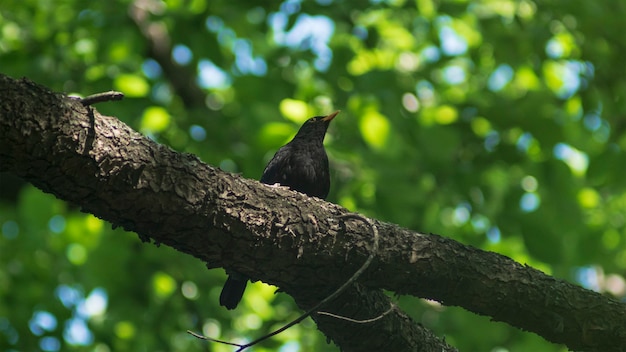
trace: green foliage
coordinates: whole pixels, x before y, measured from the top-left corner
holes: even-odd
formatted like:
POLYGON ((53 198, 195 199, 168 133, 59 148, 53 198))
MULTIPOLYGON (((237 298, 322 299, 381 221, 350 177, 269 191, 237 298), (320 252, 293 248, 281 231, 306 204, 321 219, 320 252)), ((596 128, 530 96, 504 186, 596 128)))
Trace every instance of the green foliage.
MULTIPOLYGON (((288 1, 260 6, 258 2, 192 1, 137 1, 150 9, 144 18, 168 37, 160 43, 172 46, 176 65, 167 66, 156 57, 129 1, 104 2, 5 0, 0 11, 0 71, 15 77, 24 76, 59 91, 85 95, 117 88, 128 96, 124 101, 99 105, 98 110, 117 117, 160 142, 200 156, 205 162, 257 179, 274 151, 293 135, 305 117, 341 109, 326 138, 333 175, 330 201, 371 216, 424 232, 433 232, 504 254, 557 276, 622 298, 626 292, 622 273, 626 268, 626 183, 621 175, 626 159, 624 56, 626 50, 625 5, 619 2, 502 0, 496 1, 288 1), (196 104, 175 85, 185 71, 195 78, 182 86, 200 86, 206 98, 196 104)), ((26 185, 16 197, 2 199, 0 210, 0 350, 203 350, 203 344, 184 333, 188 328, 221 339, 251 339, 299 314, 289 298, 260 283, 250 286, 241 309, 228 313, 216 305, 224 275, 220 270, 208 271, 200 262, 172 250, 141 244, 137 238, 26 185)), ((533 336, 455 308, 447 308, 404 297, 400 302, 414 317, 462 350, 501 351, 564 350, 533 336)), ((323 338, 309 321, 278 336, 255 350, 328 350, 323 338)), ((216 351, 231 350, 224 346, 210 345, 216 351)))

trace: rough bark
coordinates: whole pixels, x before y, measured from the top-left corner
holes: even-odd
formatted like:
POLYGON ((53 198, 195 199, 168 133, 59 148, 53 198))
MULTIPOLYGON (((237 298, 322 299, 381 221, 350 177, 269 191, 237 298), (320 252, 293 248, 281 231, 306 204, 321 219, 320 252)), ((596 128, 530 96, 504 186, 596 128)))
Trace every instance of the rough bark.
MULTIPOLYGON (((83 210, 138 234, 143 239, 163 243, 205 261, 209 267, 225 267, 277 286, 294 297, 301 308, 309 307, 344 282, 366 259, 372 244, 372 233, 363 222, 338 218, 348 211, 333 204, 281 188, 269 187, 237 175, 227 173, 203 163, 193 155, 175 152, 144 137, 114 118, 100 115, 93 109, 25 80, 16 80, 0 75, 0 170, 15 173, 45 191, 81 206, 83 210)), ((380 232, 380 248, 373 263, 354 287, 322 310, 357 319, 372 318, 387 310, 392 304, 382 289, 436 300, 448 305, 455 305, 540 335, 552 342, 565 344, 573 350, 604 351, 622 351, 626 345, 626 309, 624 305, 599 294, 551 277, 498 254, 479 250, 439 236, 416 233, 393 225, 372 220, 380 232)), ((370 324, 356 324, 320 315, 315 317, 320 329, 344 350, 410 350, 431 351, 453 349, 396 308, 382 319, 370 324)))

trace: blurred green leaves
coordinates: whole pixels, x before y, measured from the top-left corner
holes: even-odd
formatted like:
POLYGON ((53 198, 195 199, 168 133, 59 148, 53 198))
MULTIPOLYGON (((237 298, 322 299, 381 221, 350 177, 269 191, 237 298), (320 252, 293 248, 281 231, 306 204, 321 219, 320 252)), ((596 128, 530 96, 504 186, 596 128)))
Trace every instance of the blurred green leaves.
MULTIPOLYGON (((484 249, 496 251, 567 280, 623 298, 626 261, 626 179, 622 176, 626 150, 624 58, 625 7, 610 3, 579 1, 440 1, 308 2, 288 1, 272 4, 238 2, 168 1, 146 8, 147 27, 163 35, 156 49, 188 48, 192 55, 177 63, 173 51, 157 57, 139 24, 129 17, 133 1, 102 2, 7 0, 0 10, 0 71, 15 77, 24 76, 59 91, 85 95, 115 89, 123 92, 128 99, 96 106, 104 114, 116 116, 151 138, 245 177, 258 178, 273 152, 290 139, 306 118, 340 109, 342 114, 333 121, 326 140, 333 176, 329 200, 361 213, 423 232, 435 232, 484 249), (199 104, 191 105, 184 87, 203 87, 199 104), (180 83, 182 69, 193 79, 180 83)), ((298 312, 289 298, 260 283, 251 284, 240 309, 228 313, 216 305, 224 272, 217 270, 207 271, 202 263, 166 248, 142 244, 131 235, 29 186, 22 186, 17 197, 0 198, 0 349, 41 350, 47 336, 59 340, 59 350, 202 350, 205 346, 182 333, 188 328, 215 337, 250 339, 292 317, 298 312), (86 295, 101 286, 110 297, 107 312, 98 318, 84 318, 94 340, 85 346, 67 341, 68 331, 86 295), (28 320, 42 310, 57 318, 57 327, 38 336, 28 320)), ((460 311, 403 297, 401 304, 414 318, 464 350, 522 351, 526 350, 561 351, 535 337, 460 311)), ((328 350, 324 340, 310 323, 297 326, 258 349, 328 350)))
POLYGON ((150 87, 148 83, 142 76, 130 74, 124 74, 116 77, 114 83, 115 89, 124 93, 128 97, 142 97, 146 96, 149 91, 150 87))
POLYGON ((151 134, 158 133, 165 131, 170 123, 171 118, 168 111, 162 107, 156 106, 151 106, 144 111, 141 121, 141 131, 145 133, 151 134))
POLYGON ((359 127, 362 136, 366 143, 375 149, 383 149, 389 136, 390 125, 387 118, 376 110, 372 108, 367 108, 362 114, 360 118, 359 127))
POLYGON ((167 274, 163 272, 158 272, 153 275, 152 282, 152 289, 158 300, 163 300, 171 296, 177 287, 176 281, 172 277, 167 274))
POLYGON ((307 119, 311 117, 313 113, 306 102, 294 99, 284 99, 280 102, 279 107, 281 114, 290 120, 296 123, 300 124, 304 123, 307 119))

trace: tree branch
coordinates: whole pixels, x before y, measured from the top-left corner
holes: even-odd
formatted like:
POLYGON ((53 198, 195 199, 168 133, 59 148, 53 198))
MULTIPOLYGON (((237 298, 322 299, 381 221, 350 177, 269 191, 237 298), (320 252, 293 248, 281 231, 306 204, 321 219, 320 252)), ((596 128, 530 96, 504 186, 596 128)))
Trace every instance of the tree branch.
MULTIPOLYGON (((15 173, 45 191, 82 206, 83 210, 140 235, 142 239, 166 244, 205 261, 209 267, 224 267, 278 286, 293 297, 302 309, 312 306, 352 275, 367 258, 372 238, 366 224, 340 221, 338 217, 349 212, 339 206, 281 188, 270 187, 211 167, 192 155, 175 152, 142 136, 115 118, 89 113, 79 102, 51 92, 26 80, 14 80, 0 74, 0 169, 15 173)), ((372 220, 380 233, 380 246, 376 258, 354 286, 323 309, 331 313, 360 320, 373 318, 387 311, 391 304, 381 289, 437 300, 448 305, 456 305, 538 334, 550 341, 565 344, 573 350, 620 351, 626 344, 626 310, 624 305, 599 294, 553 278, 498 254, 479 250, 439 236, 416 233, 393 225, 372 220)), ((345 350, 370 350, 380 346, 394 350, 452 350, 396 308, 392 313, 370 324, 358 324, 324 315, 314 316, 319 328, 345 350)))

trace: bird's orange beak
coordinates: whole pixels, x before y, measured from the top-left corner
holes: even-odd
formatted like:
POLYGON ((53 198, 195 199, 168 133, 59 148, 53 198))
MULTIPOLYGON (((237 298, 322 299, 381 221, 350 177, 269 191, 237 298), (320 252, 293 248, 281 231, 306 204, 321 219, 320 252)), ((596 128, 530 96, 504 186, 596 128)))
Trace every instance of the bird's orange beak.
POLYGON ((333 119, 335 118, 335 116, 339 114, 341 110, 338 110, 328 115, 323 118, 322 117, 322 121, 329 122, 333 119))

